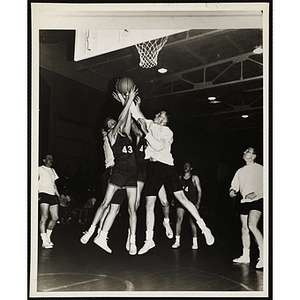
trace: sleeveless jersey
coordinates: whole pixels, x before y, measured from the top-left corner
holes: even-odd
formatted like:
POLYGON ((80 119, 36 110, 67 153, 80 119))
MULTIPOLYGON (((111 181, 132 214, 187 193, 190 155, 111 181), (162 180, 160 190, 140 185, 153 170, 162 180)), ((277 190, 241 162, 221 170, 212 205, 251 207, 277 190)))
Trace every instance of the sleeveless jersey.
POLYGON ((196 203, 197 201, 197 190, 192 181, 192 176, 188 179, 184 179, 182 175, 181 179, 181 183, 182 183, 183 190, 186 196, 191 202, 196 203))
POLYGON ((140 137, 138 144, 136 146, 136 158, 137 162, 139 162, 140 163, 145 161, 145 151, 147 144, 147 142, 143 135, 142 137, 140 137))
POLYGON ((115 166, 118 166, 122 168, 136 168, 135 154, 133 149, 132 142, 128 137, 127 135, 123 136, 119 134, 117 134, 117 136, 116 140, 114 144, 111 148, 112 148, 115 160, 115 166))

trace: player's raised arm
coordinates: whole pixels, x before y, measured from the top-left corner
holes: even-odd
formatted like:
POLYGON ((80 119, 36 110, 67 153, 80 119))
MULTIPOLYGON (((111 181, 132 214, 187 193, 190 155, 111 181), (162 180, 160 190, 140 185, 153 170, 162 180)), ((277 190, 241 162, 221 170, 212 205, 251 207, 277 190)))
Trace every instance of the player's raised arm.
POLYGON ((117 131, 122 128, 122 131, 126 133, 130 131, 131 125, 131 117, 130 112, 129 110, 134 98, 137 95, 138 91, 135 86, 130 90, 130 91, 128 95, 128 99, 120 115, 119 116, 118 121, 114 128, 109 132, 109 138, 112 145, 115 143, 117 131))

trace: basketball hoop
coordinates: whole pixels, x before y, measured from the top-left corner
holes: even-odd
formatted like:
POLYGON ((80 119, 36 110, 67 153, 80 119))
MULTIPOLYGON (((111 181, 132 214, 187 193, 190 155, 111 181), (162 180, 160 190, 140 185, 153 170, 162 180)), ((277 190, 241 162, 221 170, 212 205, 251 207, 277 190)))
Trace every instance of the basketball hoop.
POLYGON ((166 37, 158 38, 157 39, 141 43, 135 45, 137 49, 140 56, 140 61, 139 65, 140 67, 148 69, 157 66, 157 61, 158 55, 160 51, 168 40, 168 39, 167 35, 166 37))

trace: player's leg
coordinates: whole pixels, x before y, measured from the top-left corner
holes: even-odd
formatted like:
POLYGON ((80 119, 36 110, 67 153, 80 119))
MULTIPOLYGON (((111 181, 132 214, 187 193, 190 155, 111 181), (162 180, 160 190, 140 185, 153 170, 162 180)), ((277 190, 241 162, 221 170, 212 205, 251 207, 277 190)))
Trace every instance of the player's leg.
POLYGON ((250 243, 251 243, 249 230, 248 225, 248 215, 246 214, 242 214, 240 215, 241 225, 241 234, 243 250, 242 256, 239 257, 233 260, 233 262, 242 263, 249 263, 250 261, 250 243))
POLYGON ((192 202, 188 200, 183 191, 184 190, 181 190, 173 192, 174 195, 177 199, 190 213, 195 219, 197 224, 202 231, 205 237, 207 245, 211 245, 213 244, 215 240, 210 230, 206 225, 204 221, 200 216, 199 212, 195 206, 192 202))
POLYGON ((53 230, 55 226, 58 219, 58 204, 54 204, 56 205, 50 205, 49 210, 51 218, 48 224, 48 229, 53 230))
POLYGON ((183 219, 185 212, 185 210, 181 207, 177 207, 176 210, 177 217, 176 222, 176 227, 175 242, 172 246, 172 248, 177 248, 181 245, 180 244, 181 228, 183 219))
POLYGON ((192 249, 194 250, 198 249, 198 242, 197 238, 198 234, 197 236, 198 229, 193 218, 189 217, 190 227, 191 225, 192 237, 192 249))
POLYGON ((42 247, 45 248, 52 248, 53 246, 49 243, 46 232, 46 223, 48 218, 49 212, 49 207, 50 207, 49 203, 40 203, 40 220, 39 224, 40 234, 42 241, 42 247))
POLYGON ((49 206, 51 206, 47 203, 41 203, 40 206, 40 220, 39 225, 40 233, 46 233, 46 223, 48 218, 49 212, 49 206))
POLYGON ((112 226, 115 219, 118 214, 120 209, 120 205, 111 203, 110 206, 109 212, 107 214, 101 230, 97 236, 94 240, 94 244, 95 243, 100 247, 109 253, 110 253, 113 251, 108 247, 107 242, 107 237, 108 233, 112 226))
POLYGON ((156 246, 155 245, 153 238, 154 230, 155 218, 154 207, 155 209, 156 196, 147 196, 146 199, 146 238, 144 246, 139 250, 138 254, 140 255, 145 253, 152 248, 156 246))
POLYGON ((255 210, 251 210, 249 213, 249 217, 248 224, 250 231, 253 233, 254 237, 259 249, 259 257, 258 262, 256 266, 256 268, 263 268, 263 236, 259 229, 258 228, 258 223, 261 217, 262 213, 261 211, 255 210))
MULTIPOLYGON (((135 206, 136 211, 137 211, 140 205, 141 194, 145 183, 146 182, 138 180, 137 183, 136 199, 135 206)), ((126 243, 126 250, 129 251, 130 241, 130 228, 128 228, 128 231, 126 243)))
POLYGON ((141 181, 137 181, 136 199, 135 205, 136 209, 136 212, 139 207, 140 205, 140 202, 142 191, 144 187, 145 182, 141 181))
POLYGON ((170 218, 169 220, 170 208, 169 203, 167 197, 166 191, 164 186, 162 186, 159 191, 158 194, 159 199, 162 205, 163 215, 164 215, 163 226, 165 227, 165 231, 166 235, 169 239, 172 239, 173 237, 173 233, 172 229, 170 225, 170 218))
POLYGON ((134 256, 137 252, 136 241, 136 231, 137 221, 136 206, 137 188, 135 187, 127 187, 126 190, 128 199, 128 203, 129 223, 130 232, 129 249, 129 254, 134 256))
POLYGON ((59 217, 58 214, 58 204, 54 204, 56 205, 50 205, 49 210, 51 218, 48 224, 47 230, 46 232, 49 243, 53 246, 53 244, 51 240, 51 235, 54 228, 56 224, 59 217))
POLYGON ((93 234, 95 230, 97 224, 101 219, 105 213, 106 210, 109 206, 112 198, 115 193, 119 188, 114 185, 110 184, 108 184, 103 202, 100 205, 95 214, 94 218, 90 227, 84 234, 81 238, 80 241, 84 244, 86 244, 89 240, 90 238, 93 234))
POLYGON ((99 234, 102 229, 104 221, 105 221, 106 217, 110 210, 110 206, 112 205, 109 205, 105 210, 103 213, 102 217, 99 222, 98 231, 97 235, 98 234, 99 234))

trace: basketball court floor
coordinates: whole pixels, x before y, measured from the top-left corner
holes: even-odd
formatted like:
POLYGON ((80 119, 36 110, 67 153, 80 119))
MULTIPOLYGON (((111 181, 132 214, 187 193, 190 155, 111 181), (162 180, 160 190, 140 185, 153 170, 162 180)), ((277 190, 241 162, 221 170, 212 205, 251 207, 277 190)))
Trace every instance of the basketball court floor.
MULTIPOLYGON (((258 253, 253 241, 251 255, 252 260, 250 264, 233 264, 231 260, 241 254, 240 229, 237 216, 224 217, 221 219, 216 216, 204 216, 207 224, 211 229, 216 238, 215 244, 207 247, 203 234, 198 237, 199 250, 191 250, 191 230, 188 222, 187 213, 182 227, 181 246, 177 249, 171 249, 175 239, 170 240, 166 237, 162 221, 161 206, 156 204, 156 218, 155 237, 156 247, 142 255, 130 256, 125 248, 128 219, 124 205, 121 217, 113 226, 109 235, 108 245, 113 249, 113 254, 108 254, 93 242, 93 237, 85 246, 79 242, 82 232, 88 228, 90 223, 81 226, 75 221, 69 225, 56 225, 52 239, 55 245, 53 249, 43 249, 39 241, 38 253, 37 292, 42 292, 48 297, 58 292, 73 292, 73 296, 78 292, 87 292, 87 296, 92 292, 118 292, 189 292, 239 292, 243 295, 250 292, 263 291, 263 271, 254 269, 258 253)), ((145 222, 144 213, 140 208, 138 216, 137 246, 139 250, 142 246, 145 236, 145 222)), ((173 231, 175 227, 175 211, 172 207, 171 217, 173 231)))

